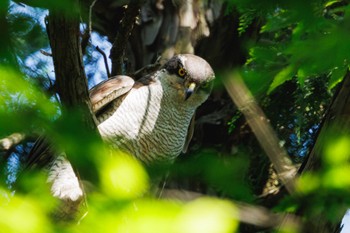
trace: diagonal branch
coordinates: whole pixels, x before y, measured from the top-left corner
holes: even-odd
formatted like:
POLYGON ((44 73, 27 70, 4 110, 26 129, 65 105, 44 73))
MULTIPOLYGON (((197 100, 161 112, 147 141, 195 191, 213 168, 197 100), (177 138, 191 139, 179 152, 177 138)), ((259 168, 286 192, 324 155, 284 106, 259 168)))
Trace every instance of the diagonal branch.
POLYGON ((14 133, 3 139, 0 139, 0 151, 6 151, 17 145, 23 141, 26 137, 27 136, 23 133, 14 133))
POLYGON ((224 84, 230 96, 235 104, 244 115, 249 125, 266 154, 275 168, 280 179, 290 194, 294 192, 294 181, 297 170, 290 159, 286 151, 279 146, 279 141, 275 133, 263 112, 256 102, 253 96, 252 96, 243 82, 239 73, 237 72, 225 74, 224 84))
POLYGON ((96 45, 96 49, 103 57, 105 66, 108 79, 109 77, 110 79, 111 75, 109 69, 107 58, 107 57, 103 50, 97 46, 96 45))

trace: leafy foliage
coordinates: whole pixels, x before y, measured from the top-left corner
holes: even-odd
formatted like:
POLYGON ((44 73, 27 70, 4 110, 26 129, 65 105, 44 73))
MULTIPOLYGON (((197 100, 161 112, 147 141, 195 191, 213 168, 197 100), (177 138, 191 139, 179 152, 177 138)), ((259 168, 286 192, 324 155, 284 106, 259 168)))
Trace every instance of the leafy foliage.
MULTIPOLYGON (((349 35, 346 28, 349 18, 349 6, 344 6, 336 7, 336 11, 341 12, 342 17, 324 17, 331 14, 329 7, 333 1, 324 4, 322 1, 312 1, 304 2, 298 1, 279 3, 270 1, 259 8, 253 9, 260 9, 261 14, 265 13, 266 22, 261 29, 261 38, 257 45, 250 49, 250 57, 246 65, 246 76, 250 77, 255 80, 272 80, 267 90, 270 94, 277 87, 296 76, 301 86, 307 78, 323 75, 329 75, 333 77, 329 87, 334 87, 345 73, 348 67, 349 53, 349 48, 346 41, 349 35), (268 9, 274 6, 273 11, 268 9)), ((248 3, 237 3, 238 6, 244 9, 249 6, 248 3)), ((252 10, 248 8, 247 12, 243 11, 243 15, 248 14, 252 10)))
MULTIPOLYGON (((42 17, 40 23, 37 15, 44 15, 43 9, 22 10, 4 0, 0 5, 2 21, 6 22, 3 36, 0 41, 4 48, 0 48, 2 64, 0 68, 0 138, 17 131, 28 133, 44 131, 57 142, 58 148, 64 148, 75 168, 80 171, 82 177, 92 182, 92 190, 88 197, 89 211, 86 217, 82 218, 79 225, 57 223, 50 216, 60 205, 51 195, 42 174, 34 173, 20 178, 15 187, 15 195, 3 185, 0 190, 0 228, 8 232, 150 232, 238 232, 237 208, 229 201, 216 198, 202 198, 186 204, 156 198, 152 192, 153 180, 170 172, 169 180, 186 180, 197 189, 225 198, 248 202, 255 201, 245 177, 249 166, 256 166, 257 162, 249 164, 246 153, 232 153, 227 157, 212 150, 201 151, 190 159, 183 159, 171 166, 147 167, 127 155, 106 149, 96 137, 86 132, 78 119, 81 115, 79 109, 63 115, 61 107, 56 99, 43 93, 42 89, 52 89, 52 58, 40 59, 39 50, 48 48, 48 42, 43 26, 42 17), (21 224, 16 223, 21 218, 21 224)), ((256 43, 245 41, 249 48, 249 56, 242 70, 242 74, 251 91, 260 99, 261 104, 289 153, 298 164, 305 158, 313 143, 333 91, 348 70, 350 49, 348 45, 349 35, 348 31, 350 7, 342 1, 281 1, 271 0, 262 2, 257 0, 242 1, 232 0, 227 4, 240 12, 238 31, 242 39, 256 21, 262 24, 256 43)), ((297 184, 297 195, 275 206, 274 210, 293 213, 304 208, 311 217, 326 211, 332 221, 344 206, 349 206, 349 156, 347 150, 350 144, 349 136, 327 131, 324 143, 325 147, 320 171, 302 175, 297 184)), ((84 60, 88 75, 91 79, 97 73, 103 75, 93 47, 88 45, 84 60)), ((65 8, 70 1, 50 1, 46 3, 38 0, 31 3, 41 7, 65 8)), ((238 110, 228 123, 231 135, 238 131, 241 115, 238 110)), ((255 152, 257 147, 246 141, 239 147, 247 147, 255 152)), ((8 166, 19 161, 7 162, 2 158, 1 163, 8 166)), ((256 168, 261 174, 263 169, 261 164, 256 168)), ((98 43, 107 39, 98 36, 98 43)), ((234 151, 234 144, 229 147, 234 151)))
MULTIPOLYGON (((60 116, 57 105, 44 96, 39 90, 19 73, 8 67, 1 67, 0 74, 3 78, 0 83, 1 89, 1 103, 0 114, 3 119, 0 130, 2 136, 18 130, 31 131, 33 127, 45 128, 47 133, 62 147, 70 154, 75 155, 70 158, 80 171, 85 171, 98 177, 91 178, 83 172, 83 176, 94 182, 96 186, 89 196, 89 215, 81 220, 81 224, 77 225, 73 224, 63 225, 58 224, 49 216, 59 207, 59 203, 52 196, 48 188, 44 173, 34 174, 22 173, 16 185, 16 195, 12 194, 3 187, 1 193, 0 227, 8 232, 65 232, 88 231, 121 232, 177 232, 235 232, 238 226, 238 221, 231 216, 237 211, 234 205, 229 202, 213 198, 202 198, 187 204, 155 199, 151 194, 149 179, 146 171, 136 159, 128 155, 117 152, 111 156, 110 151, 103 149, 104 145, 100 144, 93 135, 87 135, 81 127, 77 127, 76 115, 72 112, 71 116, 60 116), (24 113, 27 121, 22 121, 24 113), (100 172, 94 173, 93 168, 100 172), (21 224, 16 223, 21 218, 21 224), (81 144, 87 145, 82 149, 81 144), (29 212, 31 217, 26 217, 29 212), (19 123, 15 124, 11 121, 19 123)), ((207 179, 213 179, 214 175, 209 174, 207 179)), ((221 174, 225 176, 225 171, 221 174)))

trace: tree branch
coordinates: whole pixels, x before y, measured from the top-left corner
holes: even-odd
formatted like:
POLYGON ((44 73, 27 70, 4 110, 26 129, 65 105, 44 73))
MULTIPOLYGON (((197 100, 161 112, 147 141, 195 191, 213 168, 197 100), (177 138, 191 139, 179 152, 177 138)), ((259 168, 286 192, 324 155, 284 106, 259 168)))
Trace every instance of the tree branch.
POLYGON ((96 45, 96 50, 101 53, 101 54, 103 57, 106 70, 107 76, 109 79, 111 76, 108 65, 107 57, 103 50, 97 46, 96 45))
POLYGON ((279 146, 279 141, 274 131, 268 122, 266 117, 244 84, 238 72, 225 74, 224 84, 229 94, 233 101, 246 118, 248 123, 266 154, 275 168, 279 178, 285 186, 289 193, 294 193, 294 180, 297 170, 290 159, 286 151, 279 146))
MULTIPOLYGON (((321 166, 322 155, 326 148, 328 140, 334 136, 341 136, 350 137, 350 71, 347 72, 338 90, 334 95, 333 100, 325 117, 318 134, 314 145, 310 153, 302 165, 300 173, 302 174, 306 172, 313 172, 319 170, 321 166)), ((331 221, 327 218, 325 213, 323 213, 307 220, 308 232, 321 232, 319 233, 337 232, 342 217, 345 215, 347 207, 345 205, 344 208, 338 208, 337 213, 334 213, 334 216, 338 216, 338 219, 331 221)))
POLYGON ((6 151, 17 145, 23 141, 26 137, 27 136, 23 133, 14 133, 3 139, 0 139, 0 151, 6 151))

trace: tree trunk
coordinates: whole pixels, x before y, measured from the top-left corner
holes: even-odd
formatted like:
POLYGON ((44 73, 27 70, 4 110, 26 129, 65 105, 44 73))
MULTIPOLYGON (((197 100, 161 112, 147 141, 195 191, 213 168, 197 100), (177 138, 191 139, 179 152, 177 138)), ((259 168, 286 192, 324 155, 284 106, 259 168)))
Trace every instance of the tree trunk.
POLYGON ((50 9, 47 26, 54 64, 56 79, 56 86, 62 105, 62 120, 59 127, 67 127, 67 124, 74 124, 79 131, 75 130, 78 134, 75 136, 81 139, 80 144, 87 144, 78 151, 71 151, 64 145, 62 145, 66 148, 62 148, 67 154, 74 167, 81 172, 81 177, 95 182, 98 176, 94 161, 95 155, 91 148, 97 141, 101 139, 97 129, 97 125, 90 101, 86 75, 82 58, 82 53, 80 41, 80 28, 79 13, 77 1, 71 1, 77 3, 69 9, 62 10, 50 9), (84 167, 90 167, 90 170, 82 169, 84 167), (71 117, 78 115, 78 117, 71 117))
MULTIPOLYGON (((319 170, 322 164, 322 155, 324 152, 327 140, 335 133, 338 137, 339 135, 350 137, 350 72, 348 71, 338 91, 334 96, 333 101, 325 118, 321 128, 314 146, 309 156, 305 162, 301 172, 303 173, 307 172, 311 172, 319 170)), ((339 216, 339 220, 335 223, 330 222, 324 215, 317 216, 311 219, 305 224, 307 228, 305 232, 318 232, 322 233, 335 232, 339 232, 339 225, 346 211, 346 207, 338 210, 337 216, 339 216)))
POLYGON ((57 11, 53 9, 50 11, 47 28, 51 47, 55 70, 57 91, 64 107, 68 109, 79 107, 83 113, 83 120, 88 128, 95 131, 96 129, 96 124, 94 120, 90 101, 87 82, 82 59, 82 53, 80 43, 79 16, 78 12, 73 10, 69 12, 65 11, 57 11))

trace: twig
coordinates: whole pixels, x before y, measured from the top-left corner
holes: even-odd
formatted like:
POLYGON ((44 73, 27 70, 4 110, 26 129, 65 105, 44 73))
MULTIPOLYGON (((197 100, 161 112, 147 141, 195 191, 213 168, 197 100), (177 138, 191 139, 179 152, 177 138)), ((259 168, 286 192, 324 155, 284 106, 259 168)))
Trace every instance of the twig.
POLYGON ((98 0, 94 0, 91 4, 89 8, 89 35, 91 35, 92 31, 92 10, 97 1, 98 0))
POLYGON ((22 7, 26 7, 26 5, 20 2, 15 2, 16 4, 22 7))
POLYGON ((85 54, 85 50, 89 43, 90 37, 91 39, 92 27, 92 10, 94 6, 97 1, 98 0, 94 0, 91 4, 89 8, 88 25, 86 29, 85 28, 83 35, 82 33, 81 45, 83 53, 85 54))
POLYGON ((108 79, 110 77, 111 77, 110 71, 108 65, 107 57, 103 50, 101 49, 97 46, 96 45, 96 50, 101 53, 103 57, 106 70, 107 74, 108 79))
POLYGON ((52 54, 47 52, 43 50, 40 50, 40 51, 43 55, 52 57, 52 54))
POLYGON ((25 139, 26 135, 22 133, 13 133, 7 137, 0 140, 0 151, 6 151, 13 147, 17 145, 25 139))
POLYGON ((285 186, 289 193, 294 193, 294 181, 297 170, 293 164, 287 153, 283 148, 279 146, 279 141, 273 129, 269 123, 265 115, 252 96, 243 82, 239 73, 237 72, 233 72, 225 75, 224 84, 232 100, 244 115, 249 125, 266 154, 275 168, 279 178, 285 186))

